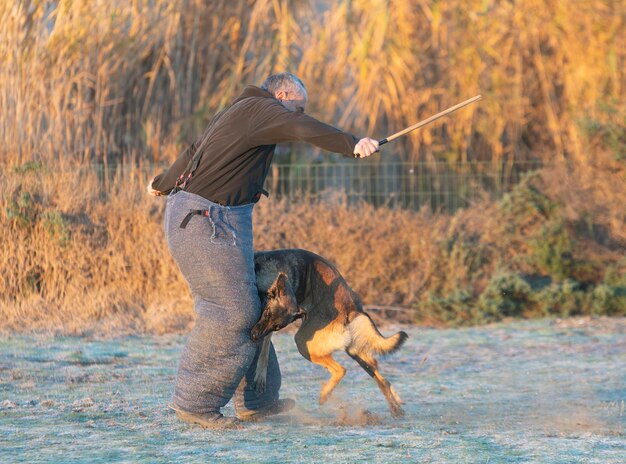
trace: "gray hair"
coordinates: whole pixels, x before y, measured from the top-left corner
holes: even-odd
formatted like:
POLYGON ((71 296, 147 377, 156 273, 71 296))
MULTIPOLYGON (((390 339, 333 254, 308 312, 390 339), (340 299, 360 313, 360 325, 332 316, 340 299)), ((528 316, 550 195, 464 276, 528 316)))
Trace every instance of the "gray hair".
POLYGON ((260 87, 275 96, 278 91, 282 90, 290 94, 294 94, 299 97, 306 99, 308 99, 307 92, 303 82, 298 77, 291 73, 287 72, 271 75, 264 80, 260 87))

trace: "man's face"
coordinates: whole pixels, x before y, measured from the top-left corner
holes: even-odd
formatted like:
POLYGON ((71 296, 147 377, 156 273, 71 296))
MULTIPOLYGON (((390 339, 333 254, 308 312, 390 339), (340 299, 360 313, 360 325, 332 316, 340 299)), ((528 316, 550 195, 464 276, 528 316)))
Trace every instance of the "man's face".
POLYGON ((307 99, 301 96, 291 92, 279 91, 276 95, 276 97, 285 107, 291 111, 296 112, 304 112, 307 103, 307 99))

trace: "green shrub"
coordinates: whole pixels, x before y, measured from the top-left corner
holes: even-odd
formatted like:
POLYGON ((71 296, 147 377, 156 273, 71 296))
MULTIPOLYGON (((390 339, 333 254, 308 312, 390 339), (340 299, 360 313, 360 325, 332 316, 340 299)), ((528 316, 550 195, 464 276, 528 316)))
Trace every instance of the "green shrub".
POLYGON ((508 272, 499 271, 493 275, 487 286, 478 299, 473 318, 475 322, 481 323, 498 321, 505 317, 519 317, 523 315, 523 311, 529 304, 532 291, 531 286, 520 275, 508 272))
POLYGON ((603 280, 603 283, 610 286, 621 287, 626 287, 626 255, 621 261, 613 265, 611 265, 606 268, 603 280))
POLYGON ((30 173, 37 173, 43 171, 43 164, 40 162, 27 162, 22 165, 16 167, 12 170, 16 173, 22 175, 30 173))
POLYGON ((535 300, 535 307, 539 316, 555 316, 565 317, 582 314, 585 301, 585 293, 580 287, 579 283, 569 279, 560 282, 556 282, 535 293, 532 298, 535 300))
POLYGON ((607 268, 604 275, 603 281, 592 290, 588 295, 587 309, 590 314, 597 315, 622 316, 626 316, 626 274, 623 269, 626 258, 624 258, 622 263, 618 263, 607 268))
POLYGON ((564 222, 560 220, 554 222, 550 222, 541 227, 540 231, 534 238, 530 240, 530 248, 531 252, 530 261, 537 269, 540 273, 549 275, 558 281, 562 281, 572 277, 574 273, 575 262, 573 254, 573 246, 571 238, 564 222))
POLYGON ((47 211, 42 214, 42 223, 44 227, 48 232, 51 237, 55 238, 61 247, 65 247, 70 241, 71 236, 70 231, 70 225, 67 219, 62 214, 62 213, 56 210, 47 211))
POLYGON ((426 294, 424 300, 417 305, 416 316, 416 322, 433 321, 455 325, 463 325, 471 322, 472 316, 473 295, 471 291, 466 289, 462 289, 454 291, 448 295, 443 296, 432 293, 426 294))
POLYGON ((622 161, 626 160, 626 113, 619 106, 619 100, 605 101, 601 100, 596 104, 595 115, 591 115, 588 111, 578 122, 583 134, 589 139, 599 140, 614 156, 615 161, 622 161))
POLYGON ((626 287, 620 288, 613 287, 605 284, 601 284, 594 288, 588 295, 587 309, 590 314, 595 315, 622 316, 626 315, 626 287))
POLYGON ((518 184, 508 193, 506 193, 498 203, 498 212, 508 219, 510 219, 509 224, 513 226, 523 222, 530 217, 539 215, 545 219, 552 217, 554 212, 559 206, 542 192, 538 186, 543 182, 537 171, 531 171, 524 174, 518 184))
POLYGON ((27 191, 22 191, 21 187, 18 188, 7 202, 7 206, 5 208, 5 212, 7 219, 22 228, 26 228, 31 227, 35 224, 40 211, 40 207, 37 196, 27 191))

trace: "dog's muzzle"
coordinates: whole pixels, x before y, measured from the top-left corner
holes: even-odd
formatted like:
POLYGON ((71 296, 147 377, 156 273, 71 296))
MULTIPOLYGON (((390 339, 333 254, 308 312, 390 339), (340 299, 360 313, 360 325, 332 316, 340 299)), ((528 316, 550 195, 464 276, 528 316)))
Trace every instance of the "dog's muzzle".
POLYGON ((256 326, 254 326, 251 331, 251 340, 256 342, 257 341, 262 337, 263 331, 264 330, 260 329, 256 326))

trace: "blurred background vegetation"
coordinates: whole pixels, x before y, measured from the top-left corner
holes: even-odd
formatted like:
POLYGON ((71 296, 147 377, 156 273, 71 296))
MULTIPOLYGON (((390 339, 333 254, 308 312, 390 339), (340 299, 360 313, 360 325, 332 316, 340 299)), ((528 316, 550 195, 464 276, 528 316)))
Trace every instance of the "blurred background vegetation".
MULTIPOLYGON (((437 324, 474 324, 514 317, 585 314, 626 315, 626 10, 622 2, 609 0, 443 1, 432 0, 374 1, 235 0, 31 1, 0 3, 0 184, 0 234, 2 241, 0 280, 0 329, 7 331, 49 330, 77 334, 88 330, 161 332, 186 328, 194 318, 188 291, 167 251, 161 228, 163 201, 144 195, 149 166, 167 166, 203 129, 212 116, 250 83, 259 84, 268 73, 289 70, 303 78, 311 99, 306 112, 359 136, 383 137, 478 93, 485 100, 384 147, 374 163, 393 161, 422 163, 433 170, 470 163, 513 176, 524 163, 537 162, 545 168, 526 174, 515 188, 501 198, 475 198, 468 207, 448 215, 350 202, 339 192, 320 199, 275 197, 262 200, 255 210, 255 248, 303 247, 332 259, 366 303, 414 308, 415 321, 437 324), (99 178, 93 164, 115 174, 99 178)), ((283 147, 276 160, 283 163, 336 158, 300 145, 283 147)))

